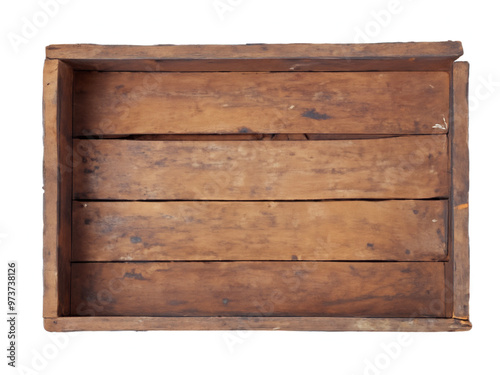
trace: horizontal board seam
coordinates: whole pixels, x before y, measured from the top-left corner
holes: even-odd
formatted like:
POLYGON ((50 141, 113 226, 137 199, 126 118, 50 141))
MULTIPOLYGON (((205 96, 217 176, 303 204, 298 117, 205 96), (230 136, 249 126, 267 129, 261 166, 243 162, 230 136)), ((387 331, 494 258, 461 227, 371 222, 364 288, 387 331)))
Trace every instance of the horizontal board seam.
MULTIPOLYGON (((357 70, 353 71, 345 70, 270 70, 213 70, 161 70, 157 71, 145 70, 97 70, 79 69, 73 66, 73 70, 79 72, 117 73, 196 73, 235 73, 233 72, 242 73, 347 73, 351 72, 360 73, 374 73, 397 72, 405 73, 424 72, 449 72, 449 66, 440 70, 436 69, 406 70, 397 69, 391 70, 383 69, 385 70, 357 70)), ((63 60, 60 61, 70 64, 75 60, 63 60)), ((187 59, 181 59, 180 61, 187 61, 187 59)), ((195 59, 191 61, 199 61, 201 60, 195 59)), ((145 59, 149 61, 154 59, 145 59)), ((251 59, 242 59, 246 61, 251 59)), ((262 59, 268 61, 271 59, 262 59)), ((161 60, 165 62, 170 60, 161 60)), ((112 60, 115 61, 123 61, 121 60, 112 60)), ((279 61, 282 59, 277 59, 275 60, 279 61)), ((53 60, 59 60, 58 58, 53 60)))
POLYGON ((157 199, 159 200, 150 199, 140 200, 134 199, 130 200, 122 199, 73 199, 73 202, 79 202, 83 203, 92 202, 149 202, 155 203, 164 202, 243 202, 255 203, 260 202, 330 202, 343 201, 341 202, 352 201, 380 202, 391 201, 444 201, 450 199, 447 197, 419 198, 413 198, 385 198, 381 199, 377 198, 347 198, 325 199, 302 199, 292 200, 294 199, 284 200, 273 199, 265 200, 238 200, 196 199, 198 200, 190 199, 177 199, 171 200, 167 199, 165 200, 157 199))
POLYGON ((203 139, 189 139, 189 141, 206 142, 213 142, 224 141, 228 142, 235 141, 261 141, 284 142, 299 142, 312 141, 316 142, 335 141, 362 140, 372 140, 396 138, 406 137, 429 136, 439 136, 447 133, 437 133, 401 134, 363 133, 356 134, 338 133, 243 133, 165 133, 161 134, 135 134, 113 135, 82 135, 72 136, 76 140, 106 140, 129 141, 158 141, 173 142, 184 141, 177 139, 169 139, 161 138, 166 136, 179 137, 187 136, 214 137, 221 137, 217 140, 211 139, 207 140, 203 139), (345 138, 331 139, 313 139, 307 138, 302 140, 294 139, 253 139, 225 139, 226 136, 249 136, 254 136, 293 135, 318 136, 316 135, 341 136, 346 136, 345 138), (363 137, 364 136, 372 136, 371 138, 363 137))
POLYGON ((322 263, 446 263, 450 261, 446 260, 427 261, 413 260, 339 260, 135 260, 133 261, 72 261, 71 264, 81 264, 108 263, 112 264, 117 263, 121 264, 122 263, 132 264, 139 263, 236 263, 240 262, 249 263, 253 262, 258 263, 268 262, 293 263, 291 262, 300 263, 315 263, 313 262, 322 263))

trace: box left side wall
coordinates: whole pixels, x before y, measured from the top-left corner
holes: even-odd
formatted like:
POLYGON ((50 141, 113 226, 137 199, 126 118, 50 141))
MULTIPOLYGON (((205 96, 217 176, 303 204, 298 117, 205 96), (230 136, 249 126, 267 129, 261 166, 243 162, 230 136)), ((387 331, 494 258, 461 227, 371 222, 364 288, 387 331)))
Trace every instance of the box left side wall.
POLYGON ((43 237, 44 273, 44 303, 43 314, 44 318, 52 318, 62 316, 68 316, 70 311, 71 233, 72 175, 72 107, 73 85, 73 69, 67 64, 59 60, 46 59, 44 67, 43 113, 44 129, 44 159, 43 166, 44 188, 44 233, 43 237))

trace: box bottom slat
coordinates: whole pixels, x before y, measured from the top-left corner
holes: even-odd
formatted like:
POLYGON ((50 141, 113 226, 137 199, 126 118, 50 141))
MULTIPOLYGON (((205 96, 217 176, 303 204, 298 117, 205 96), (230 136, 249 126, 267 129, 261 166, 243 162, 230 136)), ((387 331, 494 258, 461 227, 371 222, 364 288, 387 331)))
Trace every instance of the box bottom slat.
POLYGON ((416 317, 444 317, 445 295, 444 262, 267 262, 172 262, 74 263, 72 267, 72 316, 251 316, 256 317, 289 316, 416 317))

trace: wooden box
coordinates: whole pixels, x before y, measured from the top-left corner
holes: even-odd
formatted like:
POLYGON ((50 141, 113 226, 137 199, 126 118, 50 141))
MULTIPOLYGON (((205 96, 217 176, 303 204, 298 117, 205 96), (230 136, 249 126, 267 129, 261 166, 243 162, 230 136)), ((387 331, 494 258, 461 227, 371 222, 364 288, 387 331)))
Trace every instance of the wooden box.
POLYGON ((97 330, 250 329, 301 330, 453 331, 470 329, 468 309, 468 63, 453 61, 463 53, 460 42, 340 45, 130 46, 56 45, 47 47, 44 74, 44 322, 48 331, 97 330))

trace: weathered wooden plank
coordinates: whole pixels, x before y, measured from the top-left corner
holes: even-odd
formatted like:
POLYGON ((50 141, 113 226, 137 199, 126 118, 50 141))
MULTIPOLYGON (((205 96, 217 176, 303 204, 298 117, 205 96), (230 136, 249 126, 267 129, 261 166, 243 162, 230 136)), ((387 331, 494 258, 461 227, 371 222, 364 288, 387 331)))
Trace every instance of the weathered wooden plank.
POLYGON ((427 261, 444 260, 447 255, 447 200, 434 201, 382 201, 378 202, 356 201, 310 202, 77 202, 73 204, 73 261, 214 260, 372 260, 427 261))
POLYGON ((44 164, 43 168, 44 176, 44 316, 51 317, 69 315, 71 243, 72 166, 71 156, 72 152, 72 95, 73 71, 67 64, 58 61, 46 60, 44 70, 44 95, 43 99, 44 117, 44 164))
POLYGON ((453 57, 419 57, 386 59, 382 58, 366 59, 317 58, 285 59, 265 59, 261 58, 253 59, 193 59, 189 60, 175 59, 66 59, 63 60, 76 70, 110 72, 243 72, 316 72, 381 71, 450 71, 453 57))
POLYGON ((231 141, 211 142, 187 142, 108 140, 74 140, 75 158, 74 199, 169 200, 192 200, 200 199, 223 200, 296 200, 300 199, 373 198, 382 199, 447 197, 449 188, 446 135, 437 135, 361 140, 315 141, 235 142, 231 141))
POLYGON ((43 258, 44 288, 43 315, 46 317, 54 317, 58 316, 59 289, 58 282, 58 265, 59 261, 57 249, 58 217, 58 211, 57 207, 58 197, 58 163, 57 146, 58 142, 57 137, 57 102, 58 68, 59 62, 52 60, 46 60, 43 73, 43 106, 44 140, 43 178, 44 182, 43 211, 44 228, 43 231, 43 258))
POLYGON ((367 44, 299 44, 277 45, 236 45, 230 46, 214 45, 174 46, 113 46, 91 45, 56 45, 48 46, 46 52, 48 58, 60 58, 76 69, 83 70, 114 71, 285 71, 383 71, 392 70, 403 71, 440 70, 449 71, 454 60, 463 54, 461 42, 432 42, 430 43, 389 43, 367 44))
POLYGON ((58 241, 57 250, 59 254, 59 293, 60 305, 59 316, 65 316, 69 315, 70 305, 70 272, 72 232, 71 226, 72 210, 72 187, 73 183, 72 166, 72 117, 73 113, 72 109, 73 91, 73 71, 71 67, 65 63, 59 62, 59 69, 58 102, 59 113, 58 134, 59 132, 58 153, 58 168, 59 172, 58 181, 59 185, 58 216, 58 241))
POLYGON ((449 72, 443 72, 273 73, 241 73, 235 72, 207 73, 89 72, 77 72, 75 77, 74 132, 76 136, 95 134, 228 133, 315 133, 422 134, 447 133, 449 118, 449 72))
POLYGON ((332 317, 200 317, 149 317, 145 316, 135 317, 104 317, 95 316, 91 317, 67 317, 44 320, 45 329, 52 332, 75 331, 81 330, 90 331, 131 330, 139 331, 148 330, 283 330, 306 331, 405 331, 412 332, 465 331, 470 330, 472 326, 469 321, 457 319, 429 318, 366 318, 332 317))
POLYGON ((73 315, 122 316, 330 316, 393 317, 442 317, 444 313, 444 264, 440 262, 379 262, 375 263, 325 262, 162 262, 142 263, 72 263, 72 289, 71 302, 73 315))
POLYGON ((448 42, 392 43, 346 44, 274 44, 232 45, 168 45, 146 46, 76 44, 70 45, 51 45, 46 48, 46 56, 51 59, 94 60, 102 61, 111 60, 124 60, 128 59, 137 60, 213 60, 242 59, 327 59, 344 61, 359 60, 377 60, 377 58, 414 61, 418 58, 424 61, 418 61, 419 65, 425 63, 426 59, 454 60, 463 54, 461 42, 449 41, 448 42))
POLYGON ((454 111, 452 137, 452 196, 453 211, 452 216, 452 242, 453 250, 452 254, 453 276, 453 317, 461 319, 468 319, 469 315, 469 239, 468 234, 469 208, 469 165, 468 142, 468 84, 469 64, 465 62, 454 63, 453 72, 453 103, 454 111))

